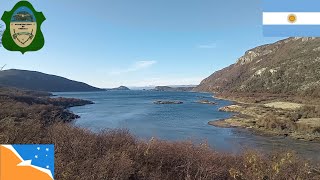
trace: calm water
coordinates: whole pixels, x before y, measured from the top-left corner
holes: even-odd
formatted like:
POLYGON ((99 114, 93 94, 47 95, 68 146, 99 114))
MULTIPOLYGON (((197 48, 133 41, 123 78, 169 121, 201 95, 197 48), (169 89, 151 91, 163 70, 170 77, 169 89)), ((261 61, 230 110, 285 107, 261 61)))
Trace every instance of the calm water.
POLYGON ((75 121, 75 125, 85 128, 88 128, 96 132, 102 129, 123 128, 129 129, 134 135, 142 139, 149 139, 152 137, 173 141, 180 140, 190 140, 196 143, 206 141, 218 151, 238 152, 246 148, 255 148, 260 150, 269 151, 283 149, 292 149, 306 157, 316 159, 320 161, 320 143, 315 143, 292 140, 293 139, 278 137, 264 137, 255 135, 246 130, 236 129, 229 129, 219 128, 208 125, 208 121, 222 119, 232 116, 232 113, 220 112, 217 110, 223 106, 230 105, 231 102, 212 98, 211 94, 202 93, 180 92, 164 92, 142 91, 107 91, 103 92, 67 93, 56 93, 58 96, 84 99, 93 101, 96 104, 71 108, 72 111, 82 117, 75 121), (184 104, 172 105, 162 105, 152 104, 156 100, 179 100, 184 102, 184 104), (195 103, 200 99, 205 99, 217 102, 219 105, 212 105, 195 103))

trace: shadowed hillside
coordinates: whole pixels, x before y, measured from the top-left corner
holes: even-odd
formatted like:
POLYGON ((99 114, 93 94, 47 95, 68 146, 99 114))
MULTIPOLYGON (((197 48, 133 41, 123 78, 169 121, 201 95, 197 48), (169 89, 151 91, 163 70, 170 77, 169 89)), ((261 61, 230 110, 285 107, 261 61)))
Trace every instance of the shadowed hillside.
POLYGON ((260 93, 283 94, 298 96, 320 97, 320 38, 290 38, 275 43, 261 46, 247 51, 243 57, 239 58, 236 63, 226 68, 216 72, 201 82, 201 83, 195 90, 200 91, 204 91, 220 93, 222 92, 253 93, 260 93))
POLYGON ((14 87, 24 89, 40 91, 59 92, 68 92, 93 91, 97 91, 102 90, 84 83, 71 80, 61 77, 53 75, 50 75, 38 72, 33 71, 19 70, 13 69, 9 70, 0 71, 0 85, 5 86, 14 87))

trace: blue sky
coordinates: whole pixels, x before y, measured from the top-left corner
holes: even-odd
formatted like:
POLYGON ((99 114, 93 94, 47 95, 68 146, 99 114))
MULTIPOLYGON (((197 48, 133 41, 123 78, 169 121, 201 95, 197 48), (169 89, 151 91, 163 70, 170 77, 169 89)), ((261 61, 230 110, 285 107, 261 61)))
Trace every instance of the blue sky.
MULTIPOLYGON (((44 1, 30 0, 36 10, 43 12, 47 19, 41 27, 46 40, 45 48, 37 52, 30 52, 23 55, 17 52, 10 52, 0 47, 0 64, 7 64, 7 68, 34 70, 57 75, 84 82, 100 87, 114 87, 122 85, 131 86, 166 85, 177 85, 198 84, 203 79, 215 71, 234 63, 247 50, 256 46, 277 41, 281 38, 264 38, 262 34, 261 15, 261 0, 147 0, 48 0, 44 1)), ((0 12, 11 10, 18 0, 1 0, 0 5, 0 12)))

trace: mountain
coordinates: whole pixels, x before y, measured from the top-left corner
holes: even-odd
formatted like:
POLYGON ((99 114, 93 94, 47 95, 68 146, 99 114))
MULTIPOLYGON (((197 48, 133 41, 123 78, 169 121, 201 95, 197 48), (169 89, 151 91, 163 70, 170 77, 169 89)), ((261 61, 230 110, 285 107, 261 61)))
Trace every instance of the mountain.
POLYGON ((226 92, 237 93, 259 93, 282 94, 297 96, 320 97, 320 38, 290 38, 271 44, 269 44, 257 47, 248 51, 234 64, 214 73, 210 76, 202 81, 203 82, 193 90, 218 93, 226 92))
POLYGON ((155 88, 157 87, 157 89, 162 87, 176 88, 185 89, 189 89, 190 91, 198 85, 172 85, 160 86, 155 86, 149 85, 151 86, 141 86, 143 87, 139 86, 141 87, 133 86, 129 88, 132 90, 151 90, 155 91, 156 90, 155 88))
POLYGON ((61 77, 53 75, 46 74, 39 72, 22 70, 12 69, 8 70, 0 71, 0 85, 5 86, 14 87, 24 89, 40 91, 61 92, 70 92, 93 91, 97 91, 102 90, 84 83, 71 80, 61 77))
POLYGON ((155 91, 169 91, 184 92, 191 91, 196 87, 192 86, 180 86, 182 87, 176 86, 173 87, 169 86, 157 86, 152 90, 155 91))

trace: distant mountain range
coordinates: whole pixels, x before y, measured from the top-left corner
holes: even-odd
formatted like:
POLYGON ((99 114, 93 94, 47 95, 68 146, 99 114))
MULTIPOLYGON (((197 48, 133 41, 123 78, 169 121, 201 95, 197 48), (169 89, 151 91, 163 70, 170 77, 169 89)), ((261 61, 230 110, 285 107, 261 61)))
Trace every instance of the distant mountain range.
POLYGON ((12 69, 8 70, 0 71, 0 85, 5 86, 14 87, 24 89, 40 91, 59 92, 75 92, 96 91, 101 91, 102 89, 97 88, 84 83, 71 80, 61 77, 53 75, 46 74, 39 72, 23 70, 12 69))
POLYGON ((108 88, 105 90, 119 91, 126 91, 130 90, 128 87, 124 86, 119 86, 121 87, 113 88, 108 88))
POLYGON ((320 97, 320 38, 289 38, 275 43, 257 47, 248 51, 234 64, 214 73, 210 76, 202 81, 203 82, 193 90, 219 93, 223 92, 240 93, 260 93, 283 94, 298 96, 320 97))
POLYGON ((151 90, 156 91, 172 91, 183 92, 187 92, 191 91, 196 87, 194 86, 180 86, 182 87, 177 86, 171 87, 173 86, 157 86, 153 89, 151 90))
POLYGON ((132 90, 155 90, 156 88, 157 87, 164 87, 179 88, 190 88, 188 87, 193 88, 197 86, 198 85, 172 85, 160 86, 155 86, 149 85, 151 86, 143 86, 137 87, 139 86, 134 86, 128 87, 132 90))

